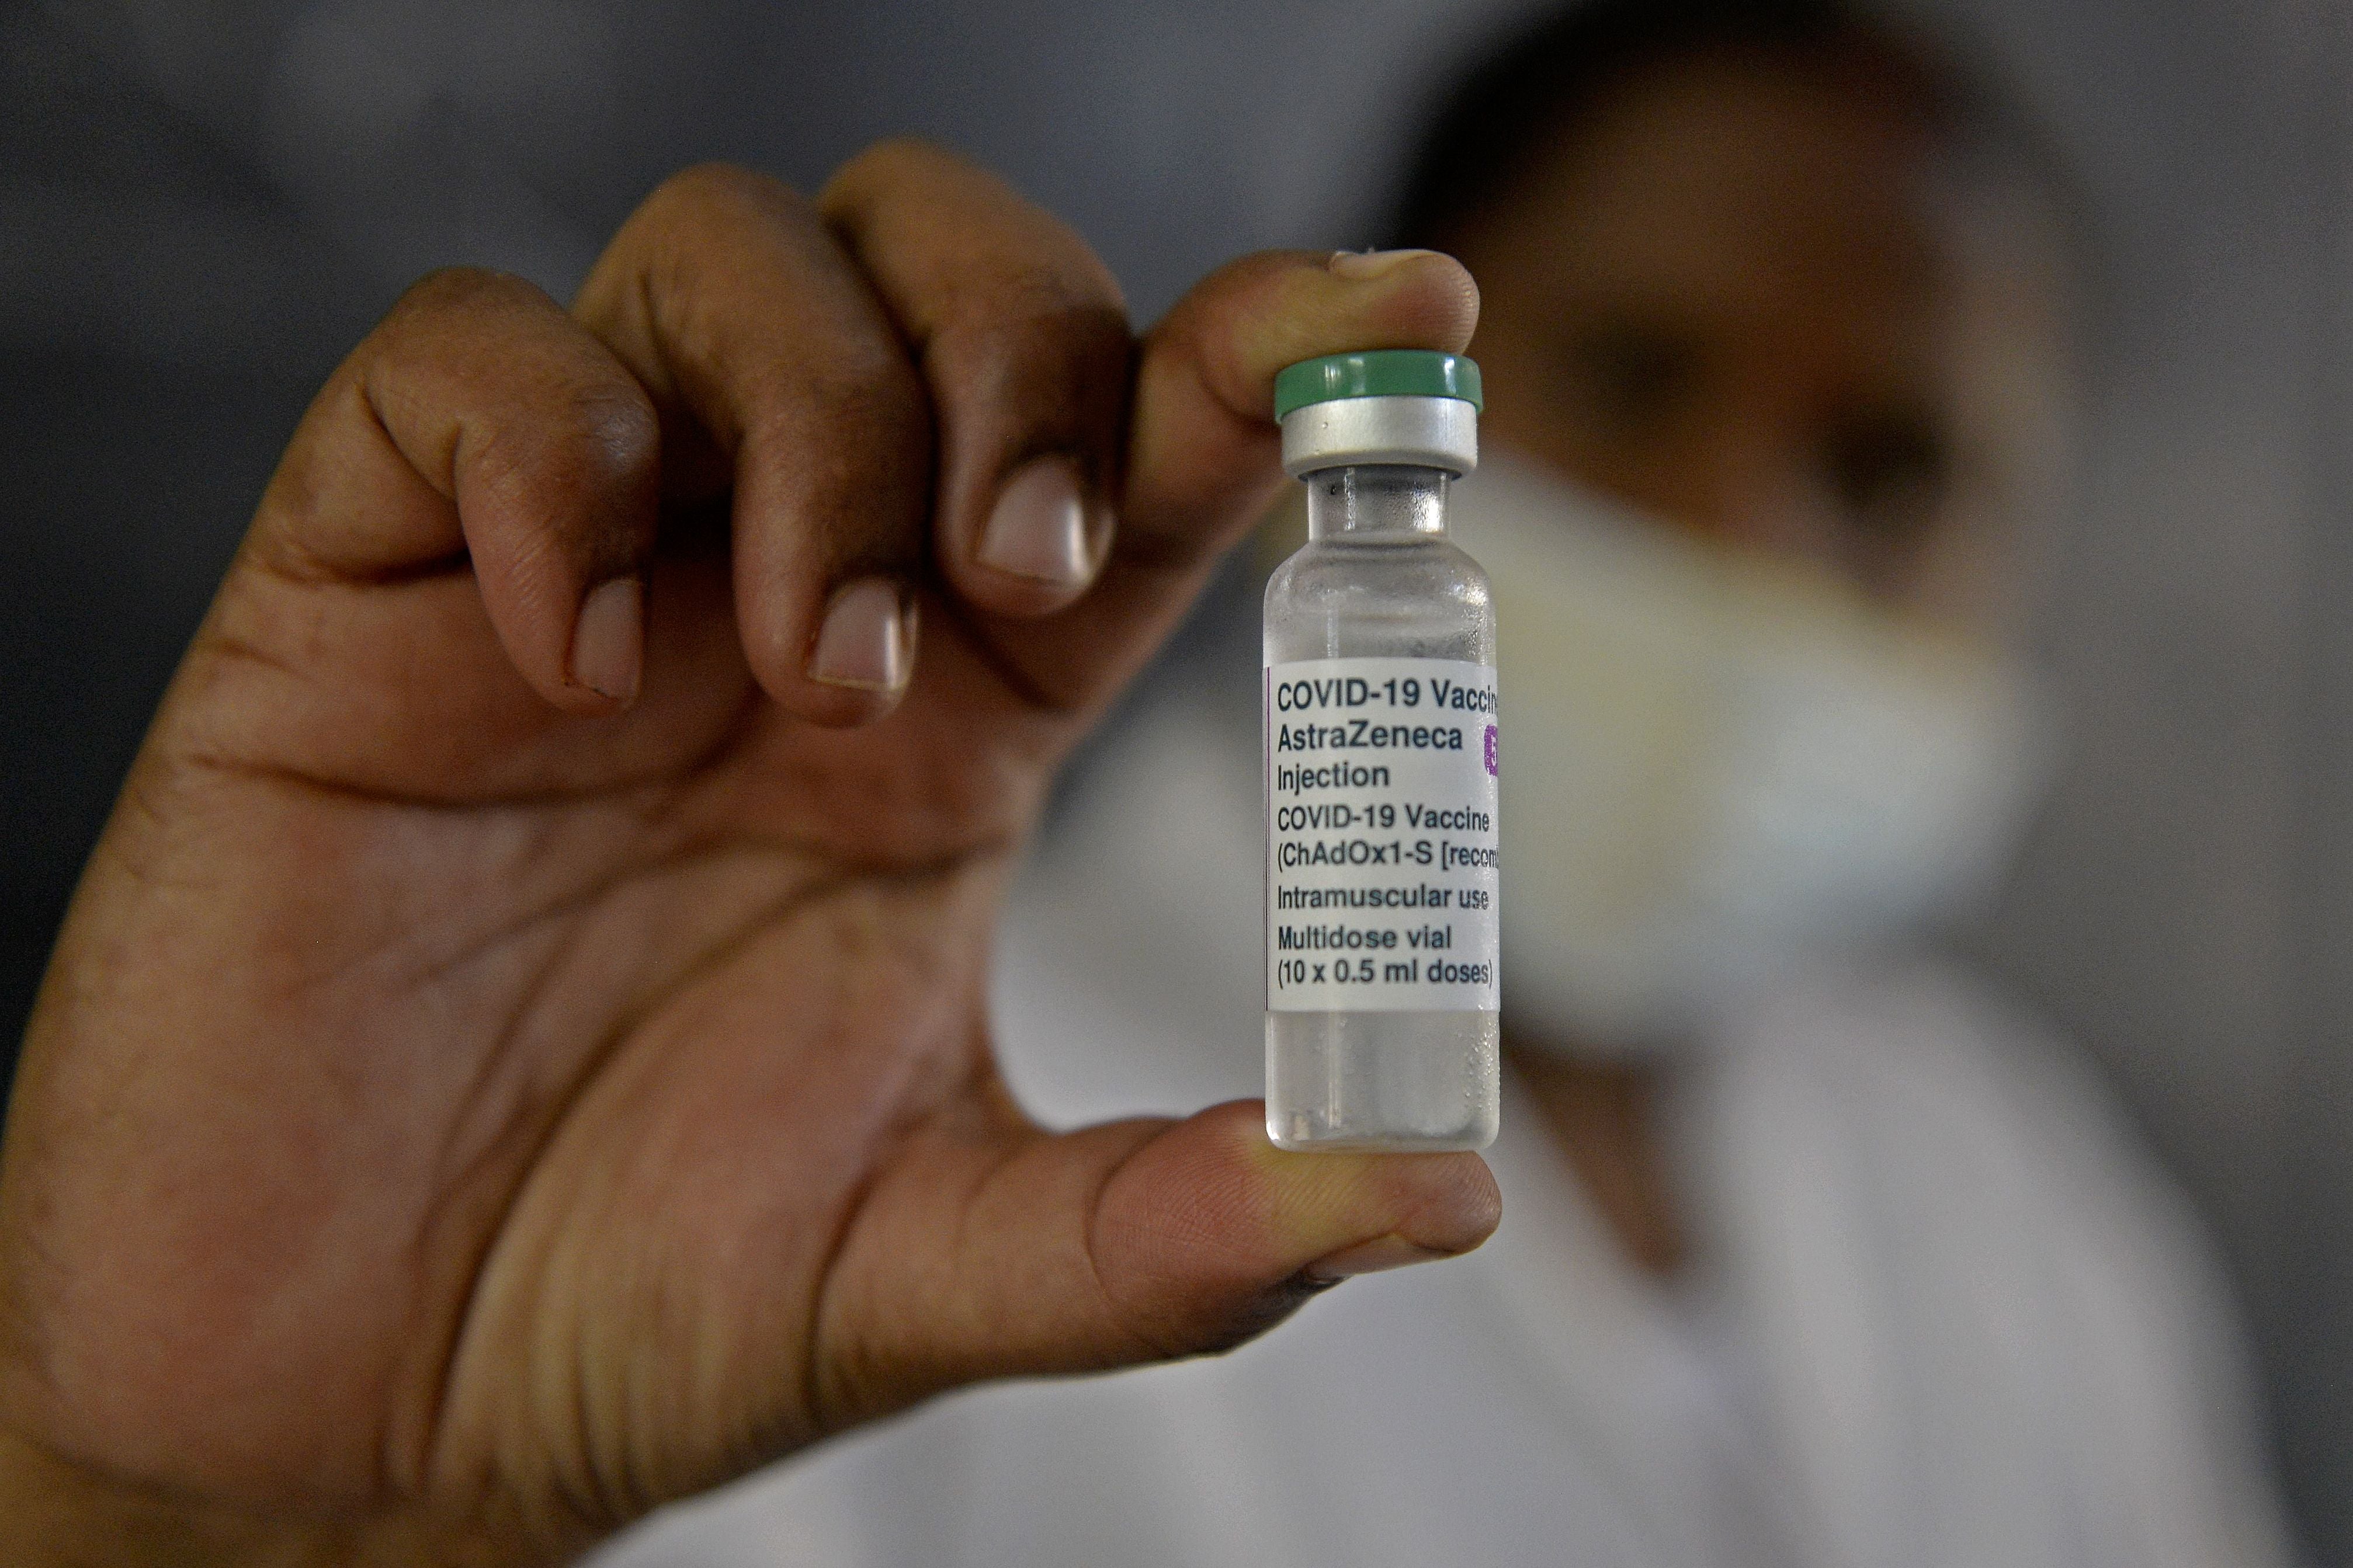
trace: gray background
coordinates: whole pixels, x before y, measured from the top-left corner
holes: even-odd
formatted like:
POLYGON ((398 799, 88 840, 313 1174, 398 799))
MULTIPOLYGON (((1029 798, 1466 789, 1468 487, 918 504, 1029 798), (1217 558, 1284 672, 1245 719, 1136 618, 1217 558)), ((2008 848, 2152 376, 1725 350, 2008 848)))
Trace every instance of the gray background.
MULTIPOLYGON (((565 294, 607 232, 666 170, 704 156, 744 159, 808 186, 868 139, 905 129, 937 136, 1002 169, 1089 235, 1148 319, 1198 273, 1240 248, 1365 243, 1418 108, 1446 67, 1519 0, 1204 0, 1192 4, 699 4, 533 0, 134 1, 0 6, 0 762, 14 821, 0 885, 0 1011, 22 1015, 71 880, 151 707, 308 393, 410 276, 453 260, 511 267, 565 294)), ((2250 1313, 2294 1501, 2324 1561, 2353 1563, 2353 19, 2316 0, 1954 0, 1910 6, 1988 47, 2079 166, 2109 262, 2108 381, 2090 499, 2071 531, 2045 645, 2075 721, 2069 771, 1985 954, 2097 1054, 2221 1237, 2250 1313)))

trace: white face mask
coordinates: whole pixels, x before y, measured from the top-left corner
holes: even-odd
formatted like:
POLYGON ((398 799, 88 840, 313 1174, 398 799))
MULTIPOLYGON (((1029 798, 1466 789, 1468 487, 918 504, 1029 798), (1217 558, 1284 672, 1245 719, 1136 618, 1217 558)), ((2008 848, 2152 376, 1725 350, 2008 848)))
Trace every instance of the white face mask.
POLYGON ((1626 510, 1525 464, 1501 458, 1459 486, 1450 504, 1450 531, 1490 573, 1498 613, 1503 707, 1502 900, 1505 1017, 1528 1044, 1619 1054, 1691 1039, 1753 987, 1810 955, 1884 941, 1962 911, 1991 893, 2037 795, 2047 750, 2042 709, 2020 667, 1988 647, 1877 608, 1830 572, 1715 545, 1626 510))

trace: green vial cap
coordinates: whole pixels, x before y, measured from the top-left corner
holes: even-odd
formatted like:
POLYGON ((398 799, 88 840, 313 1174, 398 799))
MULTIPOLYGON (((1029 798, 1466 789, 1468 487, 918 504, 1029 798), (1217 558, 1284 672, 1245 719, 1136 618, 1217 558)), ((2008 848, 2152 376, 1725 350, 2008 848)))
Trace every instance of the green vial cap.
POLYGON ((1434 351, 1409 350, 1373 350, 1324 356, 1292 364, 1280 372, 1275 380, 1274 416, 1278 422, 1300 407, 1330 401, 1377 396, 1418 396, 1458 399, 1483 411, 1480 368, 1469 357, 1434 351))

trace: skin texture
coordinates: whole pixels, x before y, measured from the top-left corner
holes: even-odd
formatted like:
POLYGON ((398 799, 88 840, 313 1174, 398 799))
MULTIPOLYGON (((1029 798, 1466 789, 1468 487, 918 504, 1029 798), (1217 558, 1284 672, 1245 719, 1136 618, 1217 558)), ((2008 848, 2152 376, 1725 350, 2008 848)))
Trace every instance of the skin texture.
POLYGON ((459 272, 420 283, 334 375, 303 422, 152 730, 74 901, 29 1033, 0 1163, 0 1557, 11 1563, 558 1562, 647 1510, 966 1380, 1109 1367, 1222 1348, 1264 1328, 1352 1267, 1475 1247, 1497 1220, 1494 1186, 1476 1157, 1284 1156, 1267 1146, 1252 1104, 1048 1135, 1012 1105, 996 1075, 982 1002, 993 918, 1053 772, 1279 483, 1270 383, 1282 364, 1352 346, 1463 347, 1478 308, 1468 275, 1440 256, 1352 280, 1315 256, 1256 256, 1213 275, 1139 342, 1105 271, 1073 235, 984 173, 922 145, 886 144, 848 165, 814 202, 738 169, 693 170, 666 184, 623 228, 570 313, 515 279, 459 272), (1066 457, 1087 485, 1092 580, 1060 587, 982 566, 975 544, 1005 478, 1041 453, 1066 457), (812 679, 807 664, 837 590, 880 580, 921 626, 912 683, 881 690, 812 679), (574 623, 594 589, 643 583, 642 674, 612 651, 584 660, 574 623))
MULTIPOLYGON (((1937 145, 1866 60, 1700 53, 1651 69, 1613 89, 1493 206, 1441 237, 1481 278, 1484 311, 1476 350, 1489 393, 1482 433, 1663 521, 1736 547, 1812 562, 1840 574, 1894 610, 1998 638, 2011 634, 2021 612, 2021 548, 2039 510, 2065 490, 2057 456, 2069 391, 2053 256, 2019 224, 1971 211, 1939 182, 1937 145)), ((1654 1122, 1656 1068, 1597 1054, 1526 1048, 1514 1057, 1588 1194, 1634 1261, 1654 1274, 1673 1273, 1689 1250, 1654 1122)))

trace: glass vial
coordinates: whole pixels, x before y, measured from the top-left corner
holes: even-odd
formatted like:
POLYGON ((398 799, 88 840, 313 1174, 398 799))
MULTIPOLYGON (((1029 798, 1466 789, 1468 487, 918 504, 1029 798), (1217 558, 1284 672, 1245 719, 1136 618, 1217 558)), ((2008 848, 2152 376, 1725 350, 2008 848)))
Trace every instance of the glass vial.
POLYGON ((1477 367, 1464 357, 1421 351, 1377 351, 1308 361, 1282 372, 1275 390, 1286 470, 1308 485, 1309 542, 1269 579, 1263 621, 1266 839, 1267 1120, 1270 1137, 1283 1149, 1475 1150, 1494 1139, 1499 1113, 1497 723, 1494 621, 1485 574, 1445 536, 1447 485, 1476 466, 1477 367))

